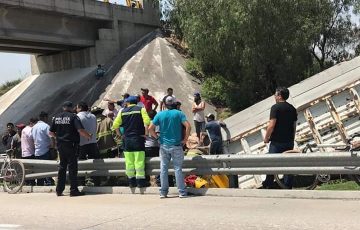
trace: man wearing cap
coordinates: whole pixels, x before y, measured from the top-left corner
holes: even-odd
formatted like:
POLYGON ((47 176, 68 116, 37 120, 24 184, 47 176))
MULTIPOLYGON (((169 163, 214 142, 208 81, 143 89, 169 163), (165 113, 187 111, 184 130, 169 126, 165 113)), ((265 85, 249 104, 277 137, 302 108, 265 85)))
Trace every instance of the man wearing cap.
POLYGON ((114 121, 112 129, 116 131, 117 135, 120 136, 119 128, 121 127, 123 130, 124 144, 124 151, 126 167, 126 174, 129 180, 129 187, 143 187, 146 185, 145 176, 145 142, 146 128, 150 123, 150 119, 145 109, 137 106, 137 96, 131 96, 126 99, 127 107, 122 110, 118 115, 114 121))
MULTIPOLYGON (((35 159, 42 160, 50 160, 51 156, 50 152, 50 148, 54 147, 54 143, 52 143, 50 134, 49 133, 50 126, 47 124, 48 120, 48 115, 46 112, 42 111, 39 115, 39 120, 33 127, 31 133, 32 131, 32 136, 34 141, 35 151, 35 159)), ((37 184, 38 186, 51 185, 53 182, 51 178, 47 178, 43 179, 39 179, 37 180, 37 184)))
POLYGON ((179 197, 184 198, 188 196, 185 188, 184 177, 182 171, 182 166, 184 158, 183 146, 186 142, 190 134, 191 128, 184 113, 178 110, 176 102, 173 97, 166 97, 165 104, 168 109, 158 113, 153 120, 149 128, 150 134, 156 139, 160 138, 160 151, 161 167, 160 179, 161 181, 160 198, 166 198, 169 190, 168 177, 168 167, 172 159, 175 172, 176 183, 179 191, 179 197), (158 135, 155 131, 155 126, 159 126, 160 130, 160 137, 158 135), (185 126, 185 134, 182 138, 182 126, 185 126))
POLYGON ((158 106, 158 102, 155 99, 155 98, 149 95, 149 89, 145 88, 141 88, 142 94, 142 96, 140 98, 140 103, 141 101, 144 105, 147 112, 152 111, 150 110, 155 110, 155 112, 158 106), (153 109, 153 105, 155 106, 153 109))
POLYGON ((211 113, 206 116, 207 122, 206 126, 205 124, 205 129, 207 132, 211 142, 210 147, 210 153, 211 155, 215 155, 222 154, 223 152, 223 147, 221 131, 221 127, 225 128, 226 126, 225 122, 217 121, 215 119, 215 115, 211 113))
POLYGON ((85 194, 79 191, 78 188, 77 178, 78 166, 77 156, 78 154, 78 147, 80 140, 80 135, 84 137, 89 140, 91 139, 91 135, 85 130, 79 118, 76 114, 72 113, 73 109, 73 103, 69 101, 63 102, 63 112, 58 114, 53 118, 51 127, 50 128, 50 136, 56 137, 57 143, 57 147, 59 152, 60 160, 60 164, 58 174, 58 181, 56 191, 57 196, 62 196, 65 188, 66 176, 66 171, 69 166, 69 176, 71 185, 70 190, 70 196, 80 196, 85 194))

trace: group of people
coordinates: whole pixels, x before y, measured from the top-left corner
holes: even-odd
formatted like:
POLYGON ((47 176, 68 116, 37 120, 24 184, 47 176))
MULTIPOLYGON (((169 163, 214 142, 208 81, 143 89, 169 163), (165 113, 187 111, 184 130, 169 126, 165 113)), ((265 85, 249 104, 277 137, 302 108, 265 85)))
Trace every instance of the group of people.
MULTIPOLYGON (((182 169, 182 165, 184 158, 184 147, 190 135, 191 126, 186 116, 181 110, 181 104, 173 94, 173 90, 169 88, 166 95, 160 99, 160 111, 156 113, 159 103, 149 93, 148 88, 141 88, 142 95, 131 96, 127 94, 121 101, 107 100, 111 103, 116 103, 123 107, 114 120, 113 127, 119 137, 123 136, 123 148, 126 165, 126 174, 128 177, 130 187, 144 187, 146 182, 145 167, 145 156, 150 157, 155 157, 159 156, 161 160, 160 187, 160 197, 163 198, 167 197, 169 186, 169 179, 168 170, 170 161, 172 161, 174 167, 176 184, 179 191, 179 197, 183 198, 187 196, 182 169)), ((201 101, 200 93, 195 93, 195 96, 193 108, 195 125, 197 126, 197 135, 200 140, 201 133, 207 128, 211 139, 216 143, 222 143, 220 127, 225 125, 222 123, 216 122, 213 114, 207 115, 209 122, 205 128, 205 117, 204 115, 205 103, 201 101)), ((211 150, 217 153, 221 153, 219 146, 215 145, 211 150)))
MULTIPOLYGON (((186 193, 182 169, 182 164, 184 157, 184 147, 190 135, 191 126, 185 115, 181 110, 181 103, 173 94, 173 88, 168 88, 166 94, 158 101, 149 94, 149 89, 141 88, 141 95, 134 95, 124 94, 122 100, 115 100, 105 99, 108 103, 107 109, 96 107, 90 108, 84 101, 74 105, 70 100, 63 103, 63 111, 53 117, 52 121, 48 124, 48 116, 47 112, 41 112, 38 117, 30 119, 28 125, 7 123, 7 132, 1 139, 6 148, 13 151, 15 157, 26 159, 53 160, 59 158, 60 162, 56 192, 58 196, 62 196, 66 179, 66 170, 69 169, 70 189, 70 196, 78 196, 84 194, 78 190, 78 180, 85 186, 85 178, 77 178, 78 160, 106 158, 119 156, 122 152, 126 162, 126 173, 130 187, 144 187, 149 185, 149 178, 145 174, 145 157, 161 157, 161 173, 159 177, 161 189, 161 197, 167 197, 169 185, 168 167, 171 160, 174 164, 176 184, 179 188, 179 197, 186 197, 186 193), (115 104, 119 106, 118 110, 115 104)), ((222 153, 220 145, 222 143, 220 128, 224 123, 216 122, 213 113, 206 116, 208 122, 205 126, 205 118, 204 113, 205 105, 199 93, 195 93, 192 109, 194 116, 194 123, 199 140, 206 129, 212 141, 211 152, 218 154, 222 153)), ((26 181, 30 185, 53 185, 54 181, 50 178, 43 178, 36 181, 26 181)), ((100 185, 100 178, 91 178, 94 185, 100 185)))
MULTIPOLYGON (((6 149, 11 150, 14 157, 20 157, 24 159, 50 160, 59 158, 60 162, 56 192, 58 196, 62 196, 65 186, 67 169, 69 170, 70 188, 70 196, 79 196, 85 194, 78 190, 78 160, 106 158, 119 156, 119 152, 124 154, 126 166, 126 173, 130 187, 143 187, 148 186, 149 179, 145 172, 145 157, 160 157, 160 198, 166 198, 169 190, 169 178, 168 171, 171 160, 174 166, 176 183, 179 191, 179 197, 187 197, 182 169, 182 165, 184 158, 184 148, 190 136, 191 126, 186 116, 181 110, 181 104, 173 94, 173 90, 169 88, 165 96, 161 98, 159 103, 149 93, 149 89, 141 88, 142 95, 134 95, 124 94, 121 100, 104 99, 108 102, 108 106, 105 110, 98 107, 89 108, 86 102, 80 102, 74 107, 73 103, 69 101, 63 102, 63 111, 52 118, 51 125, 48 124, 48 113, 42 111, 37 118, 30 118, 28 125, 8 123, 6 132, 2 137, 2 142, 6 149), (115 104, 120 105, 120 110, 116 109, 115 104), (158 106, 160 111, 156 112, 158 106)), ((290 95, 288 89, 281 87, 276 90, 275 97, 276 103, 271 109, 270 120, 265 137, 265 143, 271 142, 269 152, 277 153, 293 149, 297 116, 296 109, 286 101, 290 95)), ((215 120, 215 115, 210 113, 205 117, 205 102, 203 102, 199 93, 195 93, 192 108, 195 130, 200 146, 203 134, 207 134, 210 140, 209 154, 222 154, 223 151, 221 129, 226 127, 225 123, 215 120)), ((32 185, 53 185, 54 181, 50 178, 43 178, 36 181, 25 182, 32 185)), ((274 178, 269 174, 263 184, 263 188, 272 188, 274 178)), ((290 189, 292 186, 292 178, 289 174, 284 179, 290 189)), ((100 185, 99 181, 94 178, 94 185, 100 185)), ((79 181, 84 184, 84 177, 79 181)))
MULTIPOLYGON (((42 111, 38 117, 30 118, 28 125, 20 123, 15 126, 12 122, 7 124, 7 129, 6 133, 2 137, 2 142, 5 147, 7 151, 11 151, 12 156, 16 158, 31 159, 46 160, 50 160, 54 158, 54 154, 55 140, 49 136, 49 130, 50 126, 47 124, 48 120, 48 113, 42 111)), ((40 186, 47 185, 54 185, 54 181, 50 178, 43 178, 45 179, 32 180, 26 182, 27 184, 32 185, 36 185, 40 186)))

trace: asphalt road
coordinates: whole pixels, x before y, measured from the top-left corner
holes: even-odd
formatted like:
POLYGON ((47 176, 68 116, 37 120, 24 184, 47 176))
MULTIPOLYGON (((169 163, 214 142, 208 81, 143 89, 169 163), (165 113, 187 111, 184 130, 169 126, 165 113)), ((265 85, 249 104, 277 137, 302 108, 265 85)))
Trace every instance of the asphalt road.
POLYGON ((160 200, 157 195, 90 195, 82 197, 56 197, 54 193, 48 194, 38 193, 10 195, 0 192, 0 200, 3 212, 0 216, 0 229, 130 229, 246 229, 351 229, 359 229, 360 200, 329 200, 254 198, 224 197, 193 197, 185 199, 174 197, 160 200))

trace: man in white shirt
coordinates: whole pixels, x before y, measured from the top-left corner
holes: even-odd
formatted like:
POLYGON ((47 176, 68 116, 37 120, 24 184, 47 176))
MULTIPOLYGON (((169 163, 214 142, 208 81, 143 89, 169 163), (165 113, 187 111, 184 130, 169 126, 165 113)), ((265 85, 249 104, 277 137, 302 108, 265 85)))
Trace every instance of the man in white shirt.
POLYGON ((115 107, 115 106, 114 102, 110 101, 108 103, 108 108, 103 111, 103 115, 107 117, 109 112, 113 112, 115 118, 117 117, 118 111, 115 107))
MULTIPOLYGON (((51 157, 50 150, 53 146, 53 144, 50 136, 49 133, 50 126, 47 124, 48 120, 48 115, 46 112, 42 111, 39 116, 39 121, 33 126, 32 131, 32 136, 34 141, 35 151, 35 159, 42 160, 50 160, 51 157)), ((48 186, 54 184, 54 181, 50 178, 46 178, 44 179, 39 179, 37 180, 37 184, 38 186, 42 186, 46 185, 48 186)))

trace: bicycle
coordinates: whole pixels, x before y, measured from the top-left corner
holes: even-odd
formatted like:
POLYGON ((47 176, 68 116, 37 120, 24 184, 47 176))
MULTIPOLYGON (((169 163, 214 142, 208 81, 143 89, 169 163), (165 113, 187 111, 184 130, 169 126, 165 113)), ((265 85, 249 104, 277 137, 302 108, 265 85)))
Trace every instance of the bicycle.
POLYGON ((21 161, 12 159, 11 155, 13 152, 13 150, 6 150, 4 154, 0 154, 0 160, 2 160, 2 165, 0 171, 0 180, 1 180, 3 184, 4 190, 10 194, 14 194, 20 191, 25 181, 25 168, 22 162, 21 161))
MULTIPOLYGON (((302 153, 306 154, 308 152, 314 152, 314 148, 333 148, 337 151, 345 151, 353 154, 353 151, 360 151, 360 141, 353 142, 355 137, 360 137, 360 133, 356 133, 348 139, 346 144, 306 144, 305 148, 301 151, 297 150, 290 150, 283 153, 302 153)), ((293 175, 293 187, 298 188, 302 188, 308 190, 314 190, 319 183, 328 183, 331 179, 331 174, 325 174, 305 175, 299 174, 297 175, 293 175)), ((289 189, 289 187, 285 184, 283 179, 285 175, 281 175, 277 174, 279 175, 274 175, 276 183, 278 184, 280 188, 285 189, 289 189)), ((355 175, 348 175, 349 179, 355 181, 360 186, 360 175, 355 175)))

